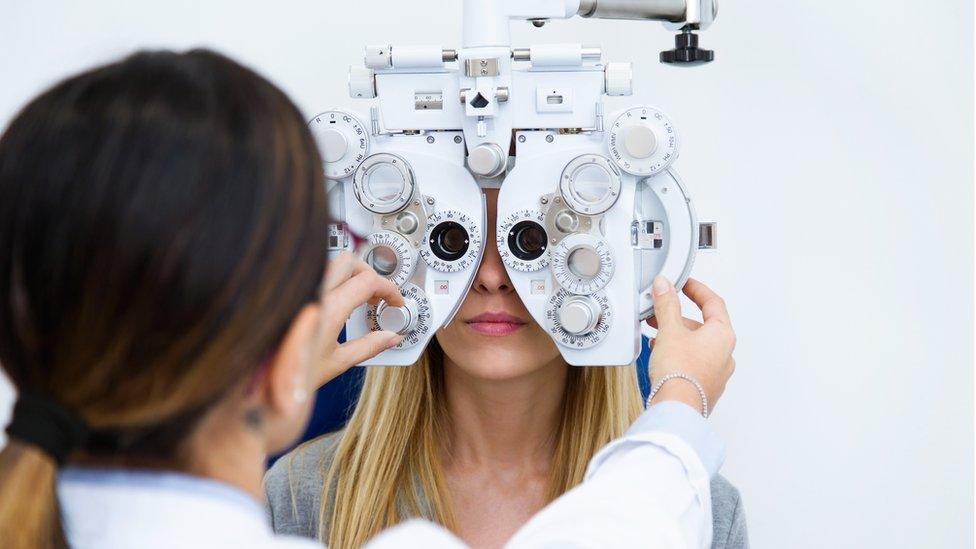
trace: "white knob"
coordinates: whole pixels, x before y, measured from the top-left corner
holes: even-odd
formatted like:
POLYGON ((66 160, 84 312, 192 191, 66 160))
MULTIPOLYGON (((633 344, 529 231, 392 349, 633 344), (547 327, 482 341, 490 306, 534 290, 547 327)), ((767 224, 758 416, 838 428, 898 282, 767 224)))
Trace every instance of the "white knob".
POLYGON ((650 127, 643 125, 634 125, 624 130, 624 147, 629 155, 638 159, 644 159, 649 157, 657 150, 657 139, 654 132, 650 127))
POLYGON ((605 71, 605 80, 606 94, 610 96, 630 96, 633 92, 633 71, 631 63, 616 63, 612 62, 606 64, 605 71))
POLYGON ((364 51, 364 63, 366 67, 374 69, 385 69, 392 68, 392 47, 388 45, 367 45, 364 51))
POLYGON ((563 304, 558 313, 560 325, 569 333, 575 335, 583 335, 592 331, 599 322, 601 309, 599 305, 591 298, 587 296, 575 296, 570 298, 563 304))
POLYGON ((348 84, 350 97, 355 98, 376 98, 375 79, 374 71, 368 68, 357 66, 350 66, 349 73, 348 84))
POLYGON ((468 164, 469 168, 474 174, 485 177, 494 177, 501 174, 504 170, 507 164, 507 159, 499 146, 493 143, 482 143, 471 150, 468 157, 468 164))
POLYGON ((320 149, 323 155, 323 160, 330 163, 338 161, 344 157, 348 149, 348 142, 343 132, 334 128, 329 128, 319 133, 319 141, 320 149))
POLYGON ((408 333, 416 327, 418 316, 416 303, 411 299, 406 299, 403 307, 390 306, 385 301, 380 304, 377 309, 377 323, 382 330, 391 331, 403 335, 408 333))

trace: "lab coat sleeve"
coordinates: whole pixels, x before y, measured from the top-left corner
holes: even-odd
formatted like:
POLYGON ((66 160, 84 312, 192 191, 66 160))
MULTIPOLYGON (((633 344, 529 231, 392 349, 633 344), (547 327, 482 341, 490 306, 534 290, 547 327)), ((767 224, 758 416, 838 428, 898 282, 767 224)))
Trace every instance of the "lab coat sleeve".
POLYGON ((548 547, 640 547, 673 548, 710 547, 712 538, 710 477, 716 473, 724 458, 724 447, 699 413, 689 406, 676 402, 663 402, 648 409, 624 436, 611 442, 591 460, 584 482, 555 501, 530 520, 507 544, 508 549, 522 549, 548 547))

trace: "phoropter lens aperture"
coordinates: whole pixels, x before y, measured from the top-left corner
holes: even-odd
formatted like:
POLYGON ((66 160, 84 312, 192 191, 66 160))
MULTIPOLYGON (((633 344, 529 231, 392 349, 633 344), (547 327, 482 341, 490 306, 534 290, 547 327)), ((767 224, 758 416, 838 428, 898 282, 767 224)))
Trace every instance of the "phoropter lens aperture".
POLYGON ((378 246, 370 251, 365 259, 367 264, 371 266, 376 272, 382 276, 388 277, 396 271, 398 264, 398 260, 396 252, 391 248, 384 246, 378 246))
POLYGON ((528 220, 524 220, 513 226, 508 235, 508 246, 512 253, 520 260, 529 261, 539 258, 546 250, 548 238, 544 228, 536 222, 528 220))
POLYGON ((461 224, 451 221, 446 221, 439 224, 431 231, 429 243, 431 250, 435 256, 444 261, 455 261, 463 257, 468 251, 470 238, 467 231, 461 224))

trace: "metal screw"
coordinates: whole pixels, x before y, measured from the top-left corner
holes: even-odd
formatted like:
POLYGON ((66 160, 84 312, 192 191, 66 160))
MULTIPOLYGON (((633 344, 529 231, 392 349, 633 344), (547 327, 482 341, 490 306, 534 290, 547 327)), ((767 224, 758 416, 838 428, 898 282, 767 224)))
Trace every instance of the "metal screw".
POLYGON ((432 197, 427 197, 426 201, 428 205, 433 205, 435 201, 434 200, 432 197))
POLYGON ((525 135, 521 135, 517 138, 520 143, 524 143, 526 141, 526 137, 525 135))
POLYGON ((548 198, 544 197, 543 196, 540 200, 542 204, 548 204, 548 198))
POLYGON ((484 68, 480 71, 482 75, 486 75, 488 74, 488 70, 485 68, 484 68))
POLYGON ((547 135, 546 137, 546 141, 549 143, 551 143, 554 141, 554 137, 551 135, 547 135))
POLYGON ((484 67, 486 67, 488 63, 487 59, 483 59, 481 60, 480 61, 480 65, 484 67))
POLYGON ((419 206, 420 204, 419 200, 415 200, 414 203, 415 206, 419 206))
POLYGON ((458 144, 460 144, 462 141, 462 137, 458 135, 454 137, 454 142, 458 144))
POLYGON ((430 144, 432 144, 435 142, 435 138, 432 136, 428 136, 427 138, 427 142, 430 144))

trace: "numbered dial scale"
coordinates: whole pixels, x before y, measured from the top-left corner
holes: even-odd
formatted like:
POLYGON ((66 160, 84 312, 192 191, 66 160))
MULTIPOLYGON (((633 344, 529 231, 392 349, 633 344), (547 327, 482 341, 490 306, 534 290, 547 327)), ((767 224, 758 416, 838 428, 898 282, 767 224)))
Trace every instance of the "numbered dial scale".
POLYGON ((361 258, 379 274, 394 282, 398 286, 403 286, 413 273, 417 264, 417 251, 402 235, 389 231, 380 231, 368 235, 360 252, 361 258))
POLYGON ((664 113, 652 107, 634 107, 626 111, 615 120, 610 131, 609 148, 612 159, 625 172, 639 176, 651 176, 666 170, 678 156, 680 144, 678 134, 671 121, 664 113))
POLYGON ((369 149, 369 133, 366 128, 355 116, 340 110, 329 110, 316 115, 309 123, 309 127, 316 139, 322 160, 326 178, 333 179, 339 179, 352 175, 366 157, 369 149))
POLYGON ((591 294, 604 288, 609 282, 613 274, 614 264, 611 247, 606 241, 590 234, 578 233, 565 238, 552 250, 551 267, 554 276, 559 284, 571 293, 580 295, 591 294))
POLYGON ((534 272, 545 268, 549 265, 550 257, 548 237, 545 228, 545 216, 541 211, 533 209, 526 209, 514 212, 503 219, 499 219, 496 229, 496 244, 504 264, 510 268, 522 272, 534 272))
POLYGON ((578 349, 590 348, 601 342, 608 334, 612 321, 612 313, 607 295, 603 291, 587 296, 573 295, 564 289, 560 289, 550 297, 547 305, 545 315, 547 329, 557 343, 563 346, 578 349))
POLYGON ((458 272, 476 264, 481 252, 482 243, 479 223, 469 215, 455 210, 437 211, 428 217, 424 245, 420 252, 421 257, 432 269, 443 272, 458 272))
MULTIPOLYGON (((417 345, 431 331, 431 311, 430 304, 423 290, 411 283, 406 283, 400 289, 400 293, 404 298, 405 306, 401 308, 388 308, 405 310, 404 320, 403 340, 393 348, 402 349, 417 345)), ((381 309, 386 307, 384 303, 377 305, 368 305, 366 309, 366 323, 371 331, 381 331, 381 317, 387 317, 381 309)))

